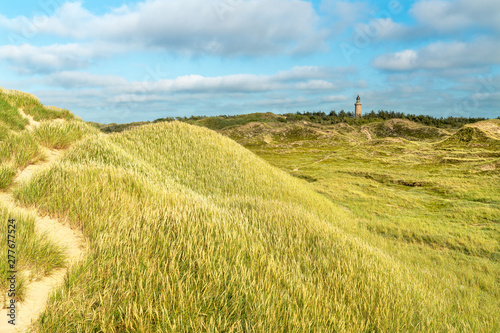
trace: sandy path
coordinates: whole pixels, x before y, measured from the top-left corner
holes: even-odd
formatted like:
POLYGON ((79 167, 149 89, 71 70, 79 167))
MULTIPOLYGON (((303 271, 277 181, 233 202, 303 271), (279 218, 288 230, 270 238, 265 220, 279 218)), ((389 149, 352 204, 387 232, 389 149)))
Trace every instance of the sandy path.
MULTIPOLYGON (((307 166, 309 166, 317 164, 322 162, 330 158, 335 155, 335 151, 334 153, 328 155, 308 165, 307 166)), ((294 173, 296 171, 299 171, 299 169, 306 167, 306 166, 304 166, 297 168, 293 169, 294 173)))
POLYGON ((370 141, 372 140, 372 136, 368 129, 366 128, 362 128, 361 131, 363 133, 366 135, 368 140, 370 141))
POLYGON ((32 116, 30 115, 25 114, 22 108, 21 108, 17 110, 21 115, 23 117, 29 121, 28 125, 25 127, 29 130, 32 130, 40 125, 40 123, 34 120, 32 116))
MULTIPOLYGON (((26 296, 24 302, 16 304, 16 326, 9 324, 6 309, 0 309, 0 332, 4 333, 15 332, 23 332, 27 330, 32 322, 36 320, 41 313, 45 308, 52 291, 63 283, 68 269, 82 258, 84 253, 83 238, 80 232, 72 229, 59 221, 46 216, 41 216, 37 210, 20 206, 15 203, 15 200, 10 192, 4 192, 0 194, 0 201, 15 207, 19 210, 32 213, 36 216, 35 225, 35 229, 37 233, 42 234, 53 242, 62 246, 65 250, 67 261, 69 267, 54 270, 51 275, 30 283, 26 289, 26 296)), ((35 172, 42 168, 46 167, 61 156, 61 151, 49 150, 46 152, 47 160, 41 163, 28 166, 18 175, 14 181, 15 185, 30 179, 35 172)))

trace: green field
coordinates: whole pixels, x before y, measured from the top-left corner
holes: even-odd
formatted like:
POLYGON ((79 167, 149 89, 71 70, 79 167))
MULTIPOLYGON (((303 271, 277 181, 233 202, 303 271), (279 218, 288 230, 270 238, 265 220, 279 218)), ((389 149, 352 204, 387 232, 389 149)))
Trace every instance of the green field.
MULTIPOLYGON (((489 120, 456 128, 435 128, 399 119, 363 124, 321 124, 304 121, 289 123, 271 114, 243 116, 239 119, 202 119, 189 123, 172 121, 141 125, 118 133, 104 134, 64 110, 28 108, 24 111, 42 122, 34 131, 28 131, 23 119, 15 112, 24 99, 4 98, 11 107, 6 122, 0 117, 0 127, 8 129, 0 139, 5 148, 14 144, 32 147, 32 153, 21 159, 13 148, 1 161, 6 169, 5 187, 14 193, 17 203, 68 221, 72 227, 81 230, 89 246, 85 260, 70 270, 66 282, 60 287, 33 328, 35 332, 463 332, 497 332, 500 328, 498 317, 500 310, 500 120, 489 120), (42 147, 65 150, 62 159, 37 174, 27 183, 12 184, 13 174, 42 157, 42 147)), ((36 257, 36 251, 27 254, 26 263, 36 257)), ((50 252, 57 259, 57 247, 50 252)))
POLYGON ((348 233, 357 235, 407 268, 440 298, 456 316, 457 323, 449 325, 448 330, 469 331, 498 331, 498 320, 494 319, 500 306, 500 120, 483 121, 448 132, 400 120, 391 120, 360 127, 344 125, 323 126, 309 123, 289 126, 256 123, 227 127, 222 132, 238 141, 270 163, 309 183, 310 188, 330 199, 333 204, 345 210, 352 223, 341 227, 348 233))

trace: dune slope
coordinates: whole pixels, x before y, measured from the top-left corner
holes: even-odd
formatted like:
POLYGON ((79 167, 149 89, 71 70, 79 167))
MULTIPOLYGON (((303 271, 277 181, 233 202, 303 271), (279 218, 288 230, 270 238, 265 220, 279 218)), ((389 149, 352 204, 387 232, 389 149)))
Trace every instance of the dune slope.
POLYGON ((93 135, 71 148, 62 160, 16 191, 17 198, 53 215, 67 218, 75 228, 81 228, 89 244, 89 252, 84 263, 72 271, 65 286, 52 301, 38 323, 38 331, 206 331, 384 331, 443 330, 457 320, 446 306, 400 263, 385 253, 340 230, 338 226, 351 223, 340 208, 308 187, 307 183, 271 166, 233 141, 210 130, 177 122, 145 126, 111 136, 93 135))

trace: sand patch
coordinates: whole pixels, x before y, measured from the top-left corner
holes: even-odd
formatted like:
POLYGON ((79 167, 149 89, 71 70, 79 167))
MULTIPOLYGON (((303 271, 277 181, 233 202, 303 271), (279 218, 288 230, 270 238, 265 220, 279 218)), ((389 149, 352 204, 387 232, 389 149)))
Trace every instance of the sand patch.
MULTIPOLYGON (((35 215, 35 231, 59 245, 64 249, 67 260, 67 267, 52 271, 51 275, 43 278, 37 281, 33 281, 27 286, 25 300, 21 303, 16 303, 16 325, 14 326, 8 323, 7 309, 0 309, 0 332, 4 333, 15 332, 25 332, 29 327, 45 309, 48 300, 52 292, 63 283, 69 267, 73 265, 83 258, 85 252, 83 236, 79 231, 72 229, 61 221, 47 216, 42 216, 36 209, 19 206, 10 192, 2 192, 0 195, 0 201, 21 210, 35 215)), ((31 165, 21 171, 14 181, 14 185, 28 180, 32 177, 34 173, 58 159, 61 155, 61 151, 49 150, 46 153, 47 160, 42 163, 31 165)), ((24 272, 28 277, 30 272, 24 272)))

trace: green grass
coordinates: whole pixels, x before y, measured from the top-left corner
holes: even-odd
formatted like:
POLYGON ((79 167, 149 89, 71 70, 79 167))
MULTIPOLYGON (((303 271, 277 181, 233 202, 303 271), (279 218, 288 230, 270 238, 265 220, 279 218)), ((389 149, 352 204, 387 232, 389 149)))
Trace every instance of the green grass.
POLYGON ((34 134, 40 144, 51 149, 64 149, 69 147, 73 143, 92 133, 97 134, 99 130, 93 130, 93 128, 78 120, 74 120, 70 121, 60 122, 44 121, 35 129, 34 134))
POLYGON ((18 272, 16 280, 16 300, 21 301, 25 298, 26 284, 31 280, 35 281, 43 277, 52 270, 63 266, 65 262, 64 255, 62 249, 50 242, 44 237, 35 233, 35 223, 34 216, 27 214, 1 202, 0 203, 0 217, 3 227, 0 233, 0 247, 5 250, 5 259, 0 262, 0 276, 2 277, 0 285, 0 291, 2 295, 2 305, 9 301, 6 296, 9 282, 7 279, 10 268, 8 267, 7 254, 8 245, 7 240, 8 229, 7 227, 9 219, 15 219, 15 246, 16 269, 18 272))
MULTIPOLYGON (((75 121, 54 123, 47 121, 34 131, 27 128, 28 120, 17 110, 22 106, 26 113, 33 115, 36 119, 67 118, 74 118, 69 112, 45 108, 34 96, 18 92, 0 90, 0 191, 14 190, 16 185, 12 183, 18 173, 29 165, 35 163, 44 158, 43 145, 52 148, 58 145, 66 147, 83 136, 79 128, 86 125, 80 121, 77 125, 75 121)), ((0 248, 7 249, 7 226, 8 220, 14 218, 16 222, 16 254, 17 264, 16 297, 17 301, 22 301, 25 296, 26 285, 47 275, 53 270, 65 266, 65 259, 62 249, 47 240, 46 236, 37 234, 35 230, 35 217, 26 211, 15 207, 9 203, 2 201, 0 205, 0 219, 4 227, 0 233, 0 248)), ((0 274, 2 278, 0 284, 3 306, 7 300, 6 291, 8 287, 7 274, 8 269, 7 252, 5 250, 5 260, 0 261, 0 274)))
POLYGON ((415 141, 437 141, 447 135, 445 131, 436 127, 426 126, 414 123, 407 120, 397 119, 393 119, 385 122, 375 122, 366 126, 374 136, 379 138, 394 137, 415 141))
MULTIPOLYGON (((482 311, 480 301, 489 300, 490 310, 498 310, 488 290, 483 292, 476 302, 459 303, 468 299, 465 292, 458 298, 448 284, 441 285, 441 269, 436 274, 427 272, 400 253, 402 247, 388 246, 384 237, 364 226, 364 219, 349 212, 327 194, 319 193, 307 183, 269 165, 234 142, 211 131, 176 122, 146 126, 110 136, 99 135, 86 138, 69 150, 64 160, 15 191, 18 199, 53 214, 67 218, 74 227, 82 229, 89 243, 90 252, 84 263, 72 271, 66 284, 51 301, 47 310, 37 324, 37 331, 230 331, 330 331, 349 332, 372 331, 404 331, 495 330, 495 312, 482 311)), ((495 271, 484 256, 479 258, 492 275, 495 271)), ((484 288, 496 289, 494 281, 483 279, 484 288)), ((414 250, 408 242, 403 242, 403 248, 414 250)), ((481 251, 492 251, 487 243, 481 251)))
POLYGON ((499 153, 489 143, 485 145, 479 140, 470 145, 444 148, 441 143, 412 142, 398 139, 384 139, 365 141, 360 136, 349 144, 346 140, 323 147, 319 141, 314 145, 305 145, 298 143, 287 145, 275 143, 256 147, 248 144, 253 151, 271 163, 289 172, 296 177, 312 180, 310 186, 326 196, 336 205, 343 208, 353 221, 352 225, 341 225, 342 229, 357 235, 375 247, 384 251, 413 270, 415 276, 420 276, 431 291, 442 295, 441 304, 447 304, 448 310, 456 313, 455 322, 451 321, 446 330, 494 332, 499 329, 496 315, 500 309, 500 203, 499 153), (460 161, 451 164, 450 160, 460 161))
POLYGON ((5 131, 0 137, 0 189, 5 189, 11 184, 15 174, 17 173, 18 168, 23 168, 41 158, 40 147, 38 143, 31 132, 26 129, 19 131, 14 130, 11 128, 4 127, 5 131))
POLYGON ((202 119, 197 119, 194 117, 184 120, 191 124, 197 125, 209 128, 215 130, 220 130, 228 127, 245 125, 252 122, 262 122, 264 123, 269 122, 273 123, 284 119, 283 117, 270 113, 254 113, 250 114, 241 115, 233 116, 227 116, 205 117, 200 118, 202 119))
POLYGON ((33 116, 34 120, 38 121, 56 119, 64 119, 68 120, 75 119, 75 116, 68 110, 44 106, 38 99, 38 98, 30 94, 14 90, 2 90, 0 92, 2 99, 6 100, 16 111, 20 108, 28 115, 33 116))
POLYGON ((0 142, 0 162, 11 162, 13 166, 23 168, 25 167, 38 158, 39 154, 39 145, 31 132, 25 130, 18 133, 14 132, 10 132, 7 137, 0 142))
POLYGON ((0 164, 0 190, 3 189, 7 188, 12 182, 16 174, 16 170, 9 164, 5 163, 1 163, 3 164, 0 164))
POLYGON ((3 93, 0 93, 0 141, 4 136, 8 129, 19 130, 23 130, 28 121, 21 116, 17 110, 17 109, 12 106, 7 100, 3 93))
MULTIPOLYGON (((64 285, 56 293, 33 329, 37 332, 284 332, 494 332, 500 329, 497 317, 500 310, 500 180, 500 164, 496 123, 488 121, 470 125, 475 131, 466 145, 442 143, 465 133, 451 134, 406 122, 389 122, 366 125, 374 140, 360 126, 324 125, 298 122, 281 124, 277 116, 263 115, 193 119, 197 125, 218 129, 239 143, 210 130, 175 121, 150 124, 107 136, 82 121, 64 119, 64 111, 44 108, 39 114, 35 98, 18 93, 8 101, 15 107, 36 105, 26 112, 42 122, 34 131, 14 129, 14 125, 0 122, 8 132, 0 137, 0 180, 9 186, 13 172, 43 157, 43 147, 66 150, 63 159, 37 174, 27 183, 11 186, 17 201, 25 205, 36 206, 40 211, 65 220, 84 233, 89 251, 85 259, 71 270, 64 285), (371 127, 386 126, 378 132, 371 127)), ((30 225, 31 218, 11 208, 0 206, 1 218, 17 216, 28 236, 22 242, 35 244, 23 260, 22 272, 33 271, 39 276, 62 264, 56 248, 46 249, 30 225), (45 259, 38 262, 35 254, 40 252, 45 259)))
POLYGON ((466 126, 460 130, 452 136, 441 142, 441 147, 448 147, 469 148, 482 147, 487 148, 498 151, 500 148, 500 140, 493 138, 486 133, 480 129, 475 127, 470 126, 466 126))

